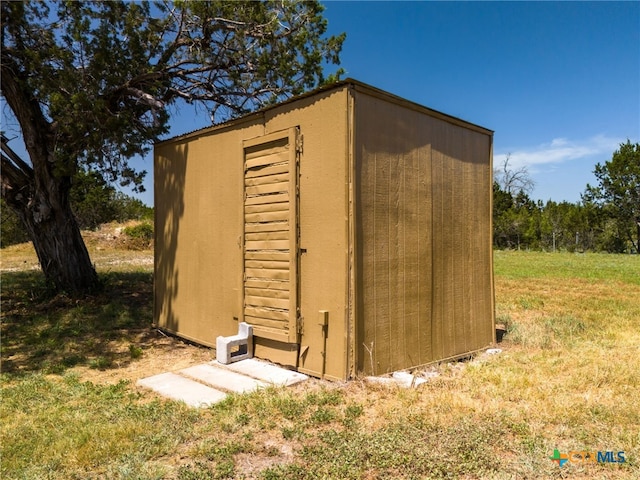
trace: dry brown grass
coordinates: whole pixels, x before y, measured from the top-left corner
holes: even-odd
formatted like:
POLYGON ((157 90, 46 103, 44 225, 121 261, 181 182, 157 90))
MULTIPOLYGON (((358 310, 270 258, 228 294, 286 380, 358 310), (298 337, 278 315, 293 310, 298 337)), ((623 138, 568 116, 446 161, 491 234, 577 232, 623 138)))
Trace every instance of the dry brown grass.
MULTIPOLYGON (((150 327, 150 266, 131 259, 151 258, 151 252, 121 252, 102 244, 89 246, 100 271, 109 277, 110 293, 87 308, 59 298, 45 302, 24 283, 34 279, 25 276, 15 295, 7 299, 3 273, 3 316, 13 315, 11 326, 3 319, 3 355, 23 349, 22 368, 3 376, 3 403, 0 408, 3 445, 9 445, 3 456, 3 478, 269 478, 523 478, 640 479, 640 406, 636 398, 640 387, 640 257, 500 252, 496 253, 496 292, 498 320, 507 327, 501 354, 434 366, 440 375, 418 388, 406 390, 357 380, 342 384, 315 380, 287 389, 270 389, 243 396, 233 396, 213 409, 198 411, 181 408, 133 386, 136 378, 209 360, 212 352, 160 334, 150 327), (43 341, 65 333, 76 317, 93 317, 115 323, 93 335, 105 337, 102 369, 88 353, 83 361, 63 363, 70 351, 43 343, 13 342, 12 336, 29 333, 17 327, 31 318, 43 341), (555 450, 625 451, 626 464, 569 464, 560 468, 548 458, 555 450), (51 355, 48 365, 62 365, 60 375, 41 376, 45 355, 51 355), (66 461, 65 450, 78 449, 74 459, 66 461), (84 426, 94 421, 98 436, 84 426), (25 464, 20 458, 39 459, 25 464), (134 356, 131 345, 141 350, 134 356)), ((23 246, 3 257, 11 266, 31 265, 23 246)))

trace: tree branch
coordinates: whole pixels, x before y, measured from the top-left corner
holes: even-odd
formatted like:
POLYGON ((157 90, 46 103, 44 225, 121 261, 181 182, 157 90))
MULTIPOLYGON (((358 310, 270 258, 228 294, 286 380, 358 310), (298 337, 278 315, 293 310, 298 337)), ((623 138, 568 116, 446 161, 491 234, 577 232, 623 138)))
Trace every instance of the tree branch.
POLYGON ((47 147, 49 143, 50 124, 46 119, 41 109, 38 101, 21 87, 27 83, 20 73, 16 64, 3 49, 1 60, 1 66, 0 85, 2 93, 19 124, 27 150, 32 161, 33 169, 46 168, 46 160, 48 156, 47 147))
POLYGON ((14 189, 23 187, 31 182, 34 177, 29 175, 24 171, 19 168, 3 153, 0 154, 2 173, 2 179, 3 187, 7 185, 14 189))
POLYGON ((14 210, 29 204, 30 198, 29 191, 33 181, 33 175, 29 175, 15 165, 4 152, 0 154, 0 164, 1 172, 0 176, 1 192, 2 197, 14 210))
POLYGON ((7 143, 9 140, 2 133, 0 142, 1 144, 1 149, 7 157, 7 161, 13 162, 17 169, 21 170, 24 174, 29 176, 33 176, 33 168, 29 165, 18 155, 9 147, 7 143))
POLYGON ((124 87, 120 90, 124 93, 129 96, 137 99, 137 100, 155 110, 160 110, 164 108, 165 104, 151 95, 137 88, 131 87, 124 87))

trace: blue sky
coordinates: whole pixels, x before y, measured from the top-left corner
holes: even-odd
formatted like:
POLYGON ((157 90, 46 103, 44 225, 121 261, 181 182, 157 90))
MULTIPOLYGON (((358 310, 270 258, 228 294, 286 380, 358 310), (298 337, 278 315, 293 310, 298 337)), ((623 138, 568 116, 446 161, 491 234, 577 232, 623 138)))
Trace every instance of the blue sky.
POLYGON ((513 167, 525 165, 536 184, 532 198, 578 201, 587 183, 596 183, 592 173, 595 163, 609 160, 614 150, 628 138, 633 142, 640 142, 640 2, 325 2, 331 33, 348 32, 341 59, 347 75, 416 102, 494 130, 494 164, 499 166, 509 152, 513 167))
MULTIPOLYGON (((348 33, 341 57, 346 75, 421 104, 494 130, 494 165, 500 165, 508 153, 512 167, 526 166, 535 184, 533 199, 577 202, 587 183, 595 184, 593 170, 596 163, 609 160, 622 141, 640 142, 640 2, 358 2, 325 1, 325 17, 329 20, 329 34, 348 33)), ((188 109, 173 123, 172 134, 179 134, 206 125, 206 117, 193 117, 193 109, 188 109)))
MULTIPOLYGON (((526 166, 536 185, 532 195, 534 199, 577 202, 587 183, 596 183, 592 172, 596 163, 609 160, 622 141, 640 142, 640 2, 356 2, 325 1, 325 15, 329 23, 329 34, 347 33, 341 59, 346 75, 421 104, 494 130, 494 165, 500 165, 508 153, 512 167, 526 166)), ((197 115, 193 107, 182 105, 173 117, 170 137, 208 125, 207 114, 197 115)), ((145 183, 148 191, 139 198, 152 205, 152 154, 135 163, 150 172, 145 183)))

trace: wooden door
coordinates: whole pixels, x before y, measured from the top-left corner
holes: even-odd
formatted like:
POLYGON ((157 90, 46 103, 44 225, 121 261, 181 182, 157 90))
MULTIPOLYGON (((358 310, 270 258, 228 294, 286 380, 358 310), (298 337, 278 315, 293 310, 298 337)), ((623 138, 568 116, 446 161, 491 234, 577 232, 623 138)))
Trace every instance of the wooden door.
POLYGON ((298 192, 297 129, 293 128, 250 140, 244 142, 244 244, 243 248, 244 262, 243 313, 244 321, 254 326, 254 335, 288 343, 298 343, 298 234, 297 198, 298 192))

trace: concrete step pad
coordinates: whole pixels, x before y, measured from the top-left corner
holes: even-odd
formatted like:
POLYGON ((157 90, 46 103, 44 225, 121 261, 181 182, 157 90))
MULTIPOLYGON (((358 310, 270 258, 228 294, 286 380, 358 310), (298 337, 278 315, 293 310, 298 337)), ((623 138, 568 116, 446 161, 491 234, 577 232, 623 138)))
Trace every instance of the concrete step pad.
POLYGON ((226 393, 175 373, 168 372, 139 380, 136 384, 153 390, 161 395, 175 400, 182 401, 193 407, 205 407, 214 404, 223 400, 227 395, 226 393))
POLYGON ((221 368, 215 365, 209 364, 201 364, 181 370, 177 373, 191 378, 208 385, 217 389, 238 393, 244 393, 253 391, 268 386, 268 384, 254 378, 240 374, 225 368, 221 368))
POLYGON ((306 380, 310 377, 301 373, 289 370, 255 359, 247 359, 234 363, 223 365, 216 361, 209 362, 209 364, 217 368, 227 369, 237 373, 257 379, 272 385, 283 386, 289 386, 306 380))
POLYGON ((193 407, 205 407, 221 401, 231 392, 243 393, 248 392, 271 385, 284 386, 292 385, 308 379, 307 375, 292 371, 255 359, 248 359, 227 365, 223 365, 215 361, 204 364, 197 365, 175 372, 168 372, 139 380, 136 384, 150 389, 161 395, 175 400, 182 401, 193 407))

